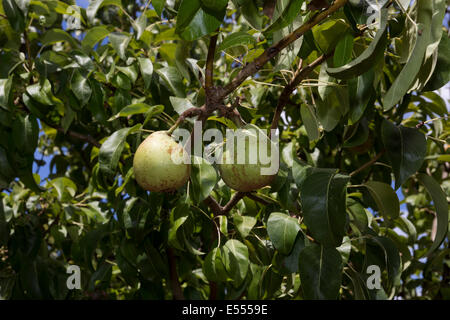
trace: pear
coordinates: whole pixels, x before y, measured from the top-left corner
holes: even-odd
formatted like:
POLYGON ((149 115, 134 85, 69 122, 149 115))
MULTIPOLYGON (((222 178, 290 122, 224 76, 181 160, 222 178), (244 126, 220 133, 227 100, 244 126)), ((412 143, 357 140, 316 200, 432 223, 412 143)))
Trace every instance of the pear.
POLYGON ((274 145, 268 137, 261 133, 256 135, 256 139, 249 139, 245 140, 245 147, 240 149, 237 140, 246 136, 251 136, 255 137, 253 130, 253 133, 245 129, 240 133, 240 137, 235 137, 234 146, 233 150, 229 150, 225 148, 222 151, 222 157, 221 162, 218 166, 221 177, 226 185, 235 190, 243 192, 248 192, 256 190, 270 184, 276 176, 278 169, 272 174, 262 174, 262 168, 269 168, 271 164, 262 164, 259 152, 259 140, 264 138, 269 145, 268 155, 275 151, 274 145), (238 152, 244 152, 245 156, 245 163, 238 163, 238 152), (256 161, 251 162, 250 160, 252 155, 256 161), (231 158, 233 154, 231 153, 234 152, 234 158, 231 158), (229 163, 226 162, 230 159, 229 163))
POLYGON ((146 190, 153 192, 171 192, 176 190, 183 186, 189 178, 191 169, 190 164, 190 157, 183 147, 178 143, 165 131, 158 131, 148 136, 139 146, 134 156, 133 165, 135 178, 138 184, 146 190))

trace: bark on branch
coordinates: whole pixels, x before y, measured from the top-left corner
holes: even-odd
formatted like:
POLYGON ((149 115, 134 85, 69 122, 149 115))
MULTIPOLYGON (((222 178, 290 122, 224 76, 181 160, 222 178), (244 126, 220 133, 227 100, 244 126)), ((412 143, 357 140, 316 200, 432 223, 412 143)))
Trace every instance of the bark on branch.
POLYGON ((253 61, 245 66, 231 82, 223 88, 222 92, 219 93, 220 97, 223 98, 232 92, 248 77, 255 74, 262 68, 264 64, 274 57, 283 49, 298 39, 320 22, 338 10, 346 4, 349 0, 335 0, 333 4, 329 8, 318 13, 301 26, 272 46, 267 49, 258 57, 253 61))
POLYGON ((289 103, 291 94, 296 88, 316 67, 324 62, 331 55, 322 55, 306 67, 302 68, 301 63, 299 68, 295 73, 289 84, 285 86, 278 100, 278 102, 272 122, 271 129, 277 129, 279 120, 283 109, 285 105, 289 103))

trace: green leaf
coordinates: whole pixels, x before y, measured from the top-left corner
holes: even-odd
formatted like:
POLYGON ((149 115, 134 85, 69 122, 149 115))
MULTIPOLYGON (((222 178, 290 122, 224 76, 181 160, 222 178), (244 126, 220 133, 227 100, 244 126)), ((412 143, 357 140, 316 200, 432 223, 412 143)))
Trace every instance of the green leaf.
POLYGON ((111 82, 115 87, 120 88, 127 91, 131 90, 132 85, 131 82, 130 78, 125 74, 122 72, 117 72, 119 73, 115 74, 111 81, 111 82))
POLYGON ((355 124, 360 120, 363 115, 366 108, 370 102, 372 95, 375 92, 373 84, 375 79, 375 73, 373 69, 370 69, 369 71, 361 75, 355 79, 348 80, 349 86, 349 90, 351 110, 350 113, 350 119, 349 124, 355 124))
POLYGON ((63 30, 62 29, 58 29, 54 29, 48 30, 44 35, 42 39, 42 45, 44 46, 52 44, 59 42, 64 41, 68 42, 71 46, 73 48, 77 48, 79 45, 77 41, 69 34, 63 30))
POLYGON ((220 25, 225 14, 225 8, 220 12, 214 12, 210 13, 204 10, 201 6, 200 0, 183 0, 179 8, 177 18, 176 31, 184 40, 191 41, 195 40, 216 30, 220 25))
POLYGON ((316 140, 320 138, 320 134, 318 122, 315 113, 314 107, 308 104, 302 104, 300 111, 303 124, 304 124, 309 140, 312 141, 316 140))
POLYGON ((354 43, 354 38, 352 34, 347 32, 339 41, 336 46, 335 51, 333 57, 333 63, 335 68, 340 67, 350 62, 351 60, 354 43))
POLYGON ((319 25, 313 27, 312 32, 317 46, 321 51, 323 53, 327 53, 335 48, 339 40, 341 35, 346 33, 348 31, 349 27, 343 19, 330 19, 319 25))
POLYGON ((182 78, 178 71, 175 67, 165 67, 160 69, 156 70, 159 76, 163 79, 165 83, 172 92, 178 97, 184 98, 186 96, 185 93, 184 84, 183 86, 182 78))
POLYGON ((428 250, 426 255, 429 256, 439 247, 444 240, 447 234, 449 222, 449 210, 446 195, 437 181, 432 177, 422 173, 418 173, 418 178, 430 195, 433 201, 433 203, 436 209, 437 226, 437 230, 435 238, 432 245, 428 250))
POLYGON ((341 255, 342 261, 344 265, 347 264, 348 260, 350 256, 351 250, 351 241, 349 237, 347 236, 345 236, 343 240, 343 242, 340 246, 336 248, 338 250, 341 255))
MULTIPOLYGON (((278 18, 263 32, 268 33, 272 33, 283 28, 287 26, 293 22, 295 18, 297 18, 301 11, 302 3, 303 5, 304 0, 289 0, 289 1, 283 10, 280 10, 280 14, 278 18)), ((282 4, 284 1, 278 1, 277 6, 282 4)))
POLYGON ((96 26, 90 29, 86 32, 86 34, 81 43, 83 50, 87 52, 94 48, 95 45, 109 35, 110 33, 109 29, 106 26, 102 25, 100 26, 96 26))
POLYGON ((306 245, 305 238, 302 232, 299 232, 294 243, 293 248, 290 254, 284 258, 284 260, 283 265, 292 273, 296 273, 298 272, 299 264, 299 257, 301 252, 305 247, 306 245))
POLYGON ((7 184, 12 180, 15 175, 15 174, 14 170, 10 164, 8 159, 6 150, 1 146, 0 147, 0 169, 1 167, 0 177, 7 180, 4 181, 5 185, 4 187, 7 187, 7 184))
POLYGON ((291 251, 297 236, 297 234, 300 230, 300 226, 298 222, 295 218, 292 218, 285 214, 276 212, 270 213, 267 223, 267 231, 270 238, 275 248, 285 255, 289 255, 291 251))
POLYGON ((223 10, 227 7, 228 1, 229 0, 200 0, 202 6, 213 11, 219 11, 219 12, 223 10))
POLYGON ((233 216, 233 221, 242 238, 246 238, 250 233, 250 232, 255 225, 257 221, 255 217, 250 216, 246 216, 237 215, 233 216))
POLYGON ((211 281, 221 282, 226 281, 227 277, 225 267, 222 261, 222 252, 221 248, 215 248, 209 252, 205 258, 202 269, 207 279, 211 281))
POLYGON ((209 196, 212 191, 218 180, 218 176, 216 171, 212 165, 208 161, 204 159, 199 157, 193 156, 193 160, 191 169, 192 194, 195 203, 199 203, 209 196))
POLYGON ((303 182, 300 196, 304 218, 304 222, 310 231, 314 239, 325 246, 332 246, 337 247, 341 245, 343 237, 345 233, 346 221, 346 206, 345 202, 346 196, 346 185, 350 178, 349 176, 338 174, 332 169, 322 169, 320 170, 314 170, 303 182))
POLYGON ((431 77, 425 86, 424 91, 434 91, 439 89, 446 85, 450 80, 450 38, 447 33, 448 32, 443 31, 442 37, 438 47, 438 56, 435 69, 431 77))
POLYGON ((426 155, 427 145, 425 135, 415 128, 409 128, 401 126, 398 127, 388 120, 384 120, 382 124, 382 140, 387 152, 395 177, 395 189, 397 189, 412 175, 420 169, 426 155))
POLYGON ((38 143, 39 130, 39 126, 36 118, 32 115, 27 115, 24 117, 17 115, 17 117, 13 124, 13 132, 14 145, 16 149, 19 153, 31 158, 31 162, 33 160, 33 156, 38 143))
POLYGON ((131 38, 130 36, 123 33, 114 32, 109 35, 109 39, 112 46, 114 50, 115 50, 122 60, 126 60, 126 51, 131 38))
POLYGON ((241 242, 237 240, 233 239, 232 240, 228 240, 222 248, 222 260, 226 270, 230 278, 234 280, 235 286, 239 286, 243 281, 246 277, 248 272, 249 266, 249 259, 248 248, 241 242))
POLYGON ((55 189, 57 194, 57 198, 62 202, 66 202, 72 200, 75 195, 77 190, 77 186, 76 185, 73 181, 68 178, 64 177, 60 177, 54 179, 49 182, 55 189))
POLYGON ((156 12, 159 18, 160 16, 161 18, 162 11, 165 5, 166 0, 152 0, 152 5, 156 12))
POLYGON ((137 79, 138 75, 138 71, 136 66, 134 65, 125 67, 118 66, 117 65, 115 69, 125 74, 130 80, 133 85, 137 79))
POLYGON ((53 105, 62 104, 62 101, 53 95, 51 85, 49 80, 47 79, 46 78, 42 85, 38 83, 31 85, 26 88, 27 93, 35 100, 40 103, 44 105, 53 105))
POLYGON ((138 60, 140 68, 141 73, 144 80, 146 90, 147 89, 148 89, 151 83, 153 72, 153 65, 150 59, 149 58, 145 58, 139 57, 138 60))
POLYGON ((228 35, 227 35, 217 48, 217 52, 221 51, 238 46, 245 46, 254 45, 256 42, 255 38, 251 35, 246 32, 240 31, 239 31, 228 35))
POLYGON ((89 81, 86 77, 81 75, 79 71, 75 69, 74 73, 71 80, 71 88, 73 92, 77 98, 80 102, 82 106, 87 105, 86 104, 89 100, 92 93, 92 89, 89 85, 89 81))
POLYGON ((163 106, 161 105, 151 106, 145 103, 137 103, 126 106, 121 111, 107 120, 111 121, 116 119, 120 117, 127 117, 133 115, 146 113, 147 114, 151 114, 151 116, 162 112, 163 108, 163 106))
POLYGON ((305 299, 318 300, 333 300, 337 299, 339 295, 339 291, 342 279, 342 259, 340 253, 334 248, 329 248, 315 244, 306 247, 300 252, 299 261, 299 269, 302 291, 305 299))
POLYGON ((25 26, 25 21, 24 17, 17 4, 15 0, 2 0, 3 8, 4 11, 7 17, 7 21, 10 23, 12 28, 16 31, 20 33, 24 30, 25 26))
POLYGON ((99 153, 99 169, 109 174, 113 174, 114 173, 125 145, 126 137, 131 133, 139 129, 142 125, 138 124, 133 127, 120 129, 115 132, 105 140, 100 148, 99 153))
POLYGON ((376 236, 373 236, 366 240, 366 255, 365 268, 369 265, 377 265, 382 268, 387 270, 388 276, 390 283, 395 285, 400 283, 401 267, 401 260, 399 252, 393 241, 389 238, 376 236), (379 257, 370 257, 376 255, 379 257))
POLYGON ((86 10, 86 15, 88 19, 89 23, 93 24, 94 20, 95 17, 97 12, 101 7, 109 5, 113 5, 118 7, 122 7, 121 0, 94 0, 89 3, 89 4, 86 10))
POLYGON ((349 79, 360 75, 366 72, 377 63, 379 59, 383 58, 385 48, 387 43, 388 9, 382 8, 380 15, 381 15, 380 28, 376 34, 375 37, 368 47, 360 56, 343 66, 335 68, 328 68, 327 72, 329 75, 339 79, 349 79))
POLYGON ((7 79, 0 79, 0 107, 2 107, 6 110, 9 110, 10 94, 12 82, 12 81, 11 77, 7 79))
POLYGON ((256 4, 253 0, 233 0, 233 4, 234 3, 236 8, 239 8, 246 21, 255 29, 260 30, 262 29, 263 20, 263 16, 259 14, 259 10, 256 4))
POLYGON ((179 205, 171 211, 170 222, 171 220, 171 226, 169 230, 168 237, 168 242, 170 246, 183 251, 185 250, 183 246, 180 243, 177 237, 177 233, 180 227, 185 223, 189 216, 189 209, 187 205, 179 205))
POLYGON ((369 191, 377 206, 380 213, 387 219, 395 219, 399 217, 400 211, 400 207, 398 198, 395 192, 388 184, 377 181, 367 181, 364 185, 369 191))
POLYGON ((431 40, 431 30, 433 10, 433 3, 428 0, 418 0, 417 5, 418 14, 414 47, 405 66, 403 68, 387 92, 383 99, 383 103, 384 111, 388 111, 398 103, 408 91, 416 78, 424 61, 427 48, 431 40))

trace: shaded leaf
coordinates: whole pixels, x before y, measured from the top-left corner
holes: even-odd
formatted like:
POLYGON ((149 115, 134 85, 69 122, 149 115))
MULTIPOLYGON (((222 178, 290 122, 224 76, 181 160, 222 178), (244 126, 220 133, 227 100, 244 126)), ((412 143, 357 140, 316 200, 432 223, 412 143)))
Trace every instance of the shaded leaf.
POLYGON ((417 128, 409 128, 401 126, 398 127, 388 120, 384 120, 382 124, 382 139, 386 149, 388 157, 392 166, 396 181, 395 185, 395 189, 397 189, 412 175, 420 169, 426 155, 427 147, 426 137, 417 128))
POLYGON ((445 238, 447 234, 449 222, 449 210, 446 195, 439 184, 434 178, 423 173, 419 173, 418 178, 430 195, 433 201, 433 203, 436 209, 437 226, 437 230, 435 238, 432 245, 428 250, 426 254, 428 256, 434 252, 440 245, 445 238))
POLYGON ((299 261, 299 269, 301 281, 301 286, 303 293, 305 299, 333 300, 338 298, 342 277, 342 261, 340 253, 334 248, 329 248, 315 244, 306 247, 300 252, 299 261))
POLYGON ((297 234, 300 230, 300 226, 298 222, 295 218, 292 218, 285 214, 276 212, 270 213, 267 223, 267 231, 270 238, 275 248, 285 255, 289 255, 291 251, 297 236, 297 234))

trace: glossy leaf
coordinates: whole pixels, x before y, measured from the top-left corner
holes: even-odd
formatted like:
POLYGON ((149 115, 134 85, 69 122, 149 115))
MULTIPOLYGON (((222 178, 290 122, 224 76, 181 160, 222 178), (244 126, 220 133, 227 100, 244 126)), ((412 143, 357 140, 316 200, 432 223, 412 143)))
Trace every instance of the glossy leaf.
POLYGON ((236 215, 233 217, 233 221, 242 238, 246 238, 249 234, 252 229, 255 225, 257 221, 255 217, 250 216, 246 216, 236 215))
POLYGON ((389 110, 402 99, 402 97, 406 94, 416 78, 417 75, 424 60, 426 51, 431 39, 431 26, 433 11, 433 6, 431 1, 425 0, 419 0, 417 2, 419 13, 416 30, 416 41, 407 63, 395 80, 387 92, 383 99, 383 106, 385 111, 389 110))
POLYGON ((242 283, 246 276, 248 272, 249 268, 249 257, 248 248, 241 242, 237 240, 233 239, 232 240, 228 240, 222 248, 222 260, 226 270, 230 278, 233 279, 237 286, 242 283))
POLYGON ((333 56, 333 64, 335 68, 340 67, 350 62, 351 60, 354 43, 354 39, 351 33, 345 33, 345 35, 339 41, 336 46, 334 55, 333 56))
POLYGON ((382 139, 386 149, 388 157, 391 163, 396 180, 395 189, 399 188, 409 177, 419 170, 422 165, 426 154, 427 144, 425 136, 416 128, 409 128, 401 126, 397 127, 388 120, 384 120, 382 124, 382 139))
POLYGON ((400 211, 400 207, 398 198, 395 192, 388 184, 377 181, 367 181, 364 185, 369 191, 377 206, 379 211, 385 218, 390 219, 396 219, 399 215, 400 211))
MULTIPOLYGON (((264 31, 267 33, 271 33, 287 26, 298 16, 304 0, 290 0, 284 8, 280 10, 280 14, 278 18, 264 31)), ((284 2, 280 1, 276 5, 280 5, 284 2)))
POLYGON ((10 94, 12 82, 10 78, 6 79, 0 79, 0 107, 2 107, 6 110, 9 110, 10 94))
POLYGON ((300 230, 300 226, 297 220, 282 213, 274 212, 270 214, 267 223, 267 231, 270 238, 275 248, 285 255, 288 255, 291 251, 297 236, 297 234, 300 230))
POLYGON ((237 46, 248 46, 256 43, 256 42, 255 38, 246 32, 236 32, 226 36, 222 42, 218 45, 217 50, 218 51, 226 50, 237 46))
POLYGON ((128 135, 136 130, 140 128, 141 124, 135 126, 130 128, 123 128, 115 132, 110 136, 106 140, 102 145, 99 152, 99 162, 100 170, 110 174, 113 174, 117 166, 123 150, 125 145, 125 141, 128 135))
POLYGON ((305 299, 334 300, 338 298, 342 277, 342 261, 340 253, 334 248, 329 248, 316 244, 312 244, 306 247, 300 252, 299 261, 299 269, 303 294, 305 299))
POLYGON ((343 66, 335 68, 328 68, 327 71, 329 75, 339 79, 347 79, 358 76, 364 73, 370 69, 379 59, 383 57, 384 51, 387 41, 387 16, 388 14, 387 9, 381 9, 381 15, 380 28, 375 36, 373 40, 365 51, 355 59, 343 66))
POLYGON ((346 189, 346 185, 350 177, 338 174, 332 169, 324 169, 322 170, 316 170, 307 177, 303 183, 300 195, 304 218, 304 222, 310 231, 314 239, 325 246, 332 246, 337 247, 341 245, 343 237, 345 233, 346 219, 345 201, 346 189))
POLYGON ((71 84, 72 91, 73 91, 75 95, 81 103, 82 106, 86 104, 89 100, 92 93, 92 89, 90 87, 88 79, 77 71, 75 71, 72 77, 71 84))
POLYGON ((218 176, 216 171, 212 165, 207 161, 204 158, 194 157, 191 167, 191 172, 192 192, 195 202, 197 203, 205 199, 212 191, 218 180, 218 176))
POLYGON ((440 185, 432 177, 422 173, 421 172, 418 176, 419 181, 423 184, 425 188, 430 195, 433 201, 433 203, 436 209, 437 226, 437 230, 435 238, 433 239, 433 243, 426 254, 428 256, 434 252, 440 245, 445 238, 447 234, 449 222, 449 210, 447 201, 446 196, 440 185))

